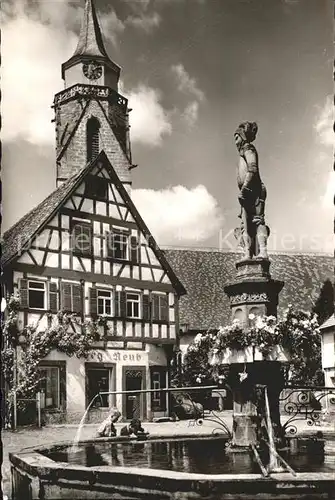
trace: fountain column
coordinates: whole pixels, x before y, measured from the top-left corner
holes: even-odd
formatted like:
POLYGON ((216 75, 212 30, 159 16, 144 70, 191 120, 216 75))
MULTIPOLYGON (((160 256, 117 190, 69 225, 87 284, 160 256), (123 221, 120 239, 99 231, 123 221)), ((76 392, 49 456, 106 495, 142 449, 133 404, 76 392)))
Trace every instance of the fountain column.
MULTIPOLYGON (((277 315, 278 297, 284 282, 272 279, 270 272, 270 262, 267 250, 267 241, 270 231, 265 222, 265 205, 267 190, 261 179, 258 163, 258 153, 253 143, 259 128, 255 122, 244 122, 239 125, 234 135, 235 142, 239 155, 239 161, 237 171, 238 196, 241 224, 234 232, 244 252, 242 259, 236 263, 236 275, 234 281, 227 285, 224 289, 230 301, 232 320, 238 320, 246 331, 250 325, 250 316, 277 315)), ((229 363, 229 384, 233 392, 234 409, 233 420, 233 446, 242 448, 259 442, 266 408, 270 408, 271 421, 280 431, 279 406, 279 394, 283 384, 280 362, 264 360, 256 346, 253 348, 245 349, 231 359, 229 363), (265 404, 265 392, 269 401, 265 404)))
MULTIPOLYGON (((258 350, 250 348, 247 352, 241 352, 236 363, 230 363, 230 382, 233 392, 233 446, 246 448, 251 444, 258 444, 260 427, 259 415, 255 399, 257 386, 268 386, 272 421, 279 425, 279 402, 277 409, 274 402, 279 396, 282 386, 281 366, 279 362, 262 360, 258 350)), ((270 259, 251 259, 242 261, 236 262, 236 276, 234 281, 227 285, 224 289, 229 298, 232 320, 238 319, 244 329, 248 329, 250 325, 250 316, 277 315, 278 296, 284 284, 282 281, 272 279, 269 271, 270 265, 270 259)))

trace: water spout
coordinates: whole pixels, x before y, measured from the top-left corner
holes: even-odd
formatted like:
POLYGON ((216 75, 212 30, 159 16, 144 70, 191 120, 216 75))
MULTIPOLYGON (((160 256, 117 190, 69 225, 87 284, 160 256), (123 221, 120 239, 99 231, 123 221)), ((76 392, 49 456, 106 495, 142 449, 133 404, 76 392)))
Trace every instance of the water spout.
POLYGON ((99 393, 93 397, 93 398, 86 409, 83 416, 80 421, 77 431, 70 450, 70 453, 76 453, 78 450, 78 445, 80 438, 83 426, 87 415, 92 405, 96 398, 100 396, 101 397, 99 393))
POLYGON ((265 387, 265 407, 266 419, 267 429, 269 441, 269 472, 279 472, 283 471, 283 470, 278 459, 278 455, 276 452, 274 434, 271 418, 270 411, 267 387, 265 387))

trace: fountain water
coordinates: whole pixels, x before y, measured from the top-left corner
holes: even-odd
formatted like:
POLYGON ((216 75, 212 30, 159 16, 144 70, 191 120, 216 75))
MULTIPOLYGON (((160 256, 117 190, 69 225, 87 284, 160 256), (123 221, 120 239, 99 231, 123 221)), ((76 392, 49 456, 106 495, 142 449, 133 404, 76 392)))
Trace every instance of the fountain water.
POLYGON ((72 454, 73 453, 76 453, 78 450, 78 444, 80 440, 82 429, 85 422, 87 416, 94 402, 97 398, 102 396, 100 394, 96 394, 91 401, 87 407, 81 419, 75 436, 70 450, 72 454))
POLYGON ((276 450, 274 435, 273 427, 271 419, 267 387, 264 388, 265 407, 266 423, 267 430, 269 442, 269 467, 268 465, 269 472, 283 472, 283 467, 281 467, 276 450))

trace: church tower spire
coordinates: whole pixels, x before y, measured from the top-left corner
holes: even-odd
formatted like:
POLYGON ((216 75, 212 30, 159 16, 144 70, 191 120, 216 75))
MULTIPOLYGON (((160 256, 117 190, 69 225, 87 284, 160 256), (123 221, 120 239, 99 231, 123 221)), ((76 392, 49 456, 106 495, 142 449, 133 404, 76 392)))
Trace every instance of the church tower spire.
POLYGON ((84 16, 79 36, 77 47, 73 56, 79 55, 95 56, 100 56, 108 59, 108 56, 104 46, 101 32, 96 13, 95 7, 91 0, 86 0, 85 7, 84 16))
POLYGON ((79 75, 84 83, 89 83, 93 80, 100 84, 111 86, 117 91, 117 87, 120 74, 120 67, 111 60, 105 48, 102 34, 93 0, 85 0, 84 16, 82 22, 77 46, 72 57, 62 64, 62 77, 65 81, 65 87, 71 86, 74 82, 78 84, 79 71, 76 71, 78 65, 83 65, 83 76, 79 75), (84 77, 90 82, 84 82, 84 77))
POLYGON ((110 59, 105 47, 95 7, 94 0, 85 0, 84 15, 75 52, 67 61, 62 64, 62 77, 66 88, 56 95, 54 101, 56 132, 57 186, 86 166, 103 149, 126 187, 130 187, 131 154, 130 147, 128 117, 128 101, 118 93, 118 84, 121 68, 110 59))

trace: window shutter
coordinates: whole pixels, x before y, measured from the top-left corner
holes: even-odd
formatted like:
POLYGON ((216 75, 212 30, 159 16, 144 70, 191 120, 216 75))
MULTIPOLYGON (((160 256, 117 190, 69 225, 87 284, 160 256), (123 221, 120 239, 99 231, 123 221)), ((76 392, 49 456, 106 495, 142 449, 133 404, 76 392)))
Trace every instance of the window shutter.
POLYGON ((57 284, 53 282, 50 282, 49 285, 49 310, 53 313, 57 313, 58 311, 58 291, 57 284))
POLYGON ((81 234, 80 228, 78 224, 74 224, 72 228, 71 235, 71 250, 74 252, 80 252, 80 246, 79 242, 80 232, 81 234))
POLYGON ((114 315, 117 317, 121 316, 120 315, 120 292, 118 291, 115 292, 114 305, 114 315))
POLYGON ((162 296, 161 299, 161 320, 167 322, 169 321, 169 312, 168 297, 166 296, 162 296))
POLYGON ((150 306, 149 295, 143 295, 142 308, 143 306, 143 320, 148 321, 150 321, 150 306))
POLYGON ((20 304, 22 308, 28 308, 28 280, 24 279, 20 279, 20 304))
POLYGON ((155 320, 159 320, 159 299, 158 295, 154 295, 153 293, 152 298, 152 319, 155 320))
POLYGON ((72 311, 76 313, 81 313, 82 311, 82 302, 81 285, 73 284, 72 287, 72 311))
POLYGON ((97 314, 97 289, 95 288, 90 288, 89 291, 90 310, 91 317, 92 316, 96 316, 97 314))
POLYGON ((73 224, 71 234, 71 248, 73 252, 85 256, 91 256, 93 252, 92 226, 87 223, 82 222, 82 223, 74 221, 73 224))
POLYGON ((112 258, 113 258, 114 254, 114 249, 113 251, 114 245, 113 232, 111 229, 110 231, 105 233, 106 235, 106 243, 107 257, 112 258))
POLYGON ((130 250, 131 262, 134 264, 138 263, 138 240, 136 236, 131 236, 130 239, 130 250))
POLYGON ((122 291, 121 293, 120 291, 120 315, 121 317, 125 317, 127 316, 126 309, 126 292, 122 291))
POLYGON ((62 363, 59 368, 59 378, 60 404, 62 409, 65 410, 66 408, 66 365, 64 361, 64 364, 62 363))
POLYGON ((72 307, 72 301, 71 296, 72 298, 71 289, 71 284, 69 283, 61 283, 61 301, 62 309, 65 311, 71 311, 72 307))
POLYGON ((87 255, 92 256, 94 252, 93 251, 93 228, 91 227, 87 227, 85 232, 88 242, 88 247, 86 251, 86 248, 84 253, 87 255))

